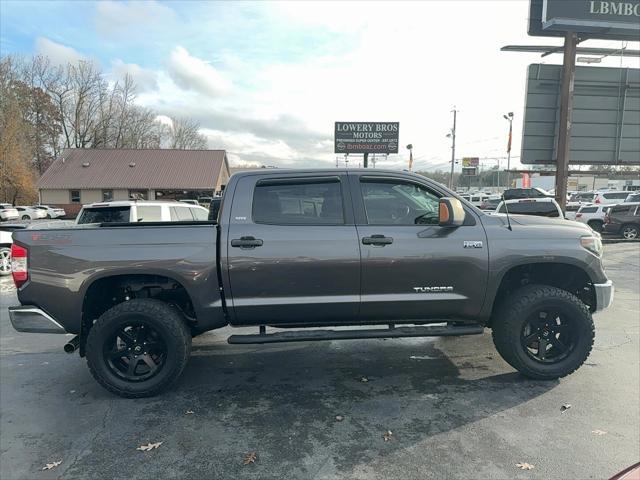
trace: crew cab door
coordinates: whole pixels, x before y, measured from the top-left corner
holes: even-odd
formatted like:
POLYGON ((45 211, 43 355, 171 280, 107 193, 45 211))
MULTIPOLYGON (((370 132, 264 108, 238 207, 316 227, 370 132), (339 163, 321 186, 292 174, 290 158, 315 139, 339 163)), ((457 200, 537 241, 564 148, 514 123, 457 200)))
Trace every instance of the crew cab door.
POLYGON ((360 282, 360 255, 357 232, 353 220, 353 213, 346 174, 284 174, 276 176, 255 174, 240 178, 234 191, 226 241, 226 267, 222 271, 228 273, 227 303, 232 306, 232 324, 299 324, 340 322, 357 318, 359 306, 360 282))
POLYGON ((438 210, 439 198, 446 195, 446 191, 427 181, 423 182, 417 178, 384 174, 350 174, 354 201, 355 216, 360 240, 362 269, 361 320, 465 318, 472 318, 479 313, 484 301, 488 271, 488 254, 485 231, 472 209, 466 209, 465 225, 455 228, 438 226, 438 210))

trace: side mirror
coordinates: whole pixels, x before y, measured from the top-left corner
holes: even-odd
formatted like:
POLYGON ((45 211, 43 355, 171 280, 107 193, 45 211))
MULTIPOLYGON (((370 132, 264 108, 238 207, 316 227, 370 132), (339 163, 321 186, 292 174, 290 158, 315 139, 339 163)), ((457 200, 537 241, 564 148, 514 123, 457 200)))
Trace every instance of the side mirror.
POLYGON ((452 197, 444 197, 439 200, 439 225, 443 227, 457 227, 463 225, 466 214, 461 202, 457 199, 452 197))

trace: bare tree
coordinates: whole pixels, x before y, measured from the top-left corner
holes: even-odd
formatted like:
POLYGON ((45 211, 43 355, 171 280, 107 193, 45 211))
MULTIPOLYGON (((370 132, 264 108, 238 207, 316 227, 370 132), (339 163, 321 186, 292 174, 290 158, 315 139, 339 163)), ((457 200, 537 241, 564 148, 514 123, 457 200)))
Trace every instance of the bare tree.
POLYGON ((200 126, 197 121, 186 118, 171 118, 171 125, 168 130, 168 147, 174 149, 207 149, 207 144, 206 137, 199 133, 200 126))

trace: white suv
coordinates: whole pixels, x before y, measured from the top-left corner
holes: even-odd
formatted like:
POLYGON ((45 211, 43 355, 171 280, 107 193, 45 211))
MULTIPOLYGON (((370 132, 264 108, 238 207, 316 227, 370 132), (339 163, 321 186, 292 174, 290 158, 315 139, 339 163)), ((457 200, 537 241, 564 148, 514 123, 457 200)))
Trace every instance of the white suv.
POLYGON ((205 207, 191 205, 180 202, 138 201, 113 201, 95 203, 83 206, 75 222, 79 224, 98 223, 115 223, 193 221, 207 221, 209 212, 205 207))
POLYGON ((593 203, 597 204, 610 205, 618 204, 624 202, 629 193, 628 191, 619 191, 611 190, 609 191, 601 191, 595 192, 593 203))
POLYGON ((579 222, 587 224, 590 227, 597 232, 602 232, 603 229, 604 219, 606 212, 610 207, 610 205, 602 205, 590 204, 588 205, 584 205, 577 211, 575 220, 579 222))

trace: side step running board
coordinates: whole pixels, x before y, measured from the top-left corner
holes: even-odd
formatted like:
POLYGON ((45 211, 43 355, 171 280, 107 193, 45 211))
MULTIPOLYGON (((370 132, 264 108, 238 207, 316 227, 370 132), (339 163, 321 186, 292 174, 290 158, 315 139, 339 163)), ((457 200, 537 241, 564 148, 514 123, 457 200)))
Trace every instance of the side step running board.
MULTIPOLYGON (((393 327, 386 329, 335 330, 324 330, 320 329, 289 331, 280 331, 269 334, 264 333, 244 335, 231 335, 228 339, 229 344, 256 344, 311 341, 383 338, 419 337, 469 335, 482 334, 484 330, 483 326, 475 324, 467 325, 425 326, 403 327, 393 327)), ((266 330, 261 326, 261 332, 266 330)))

